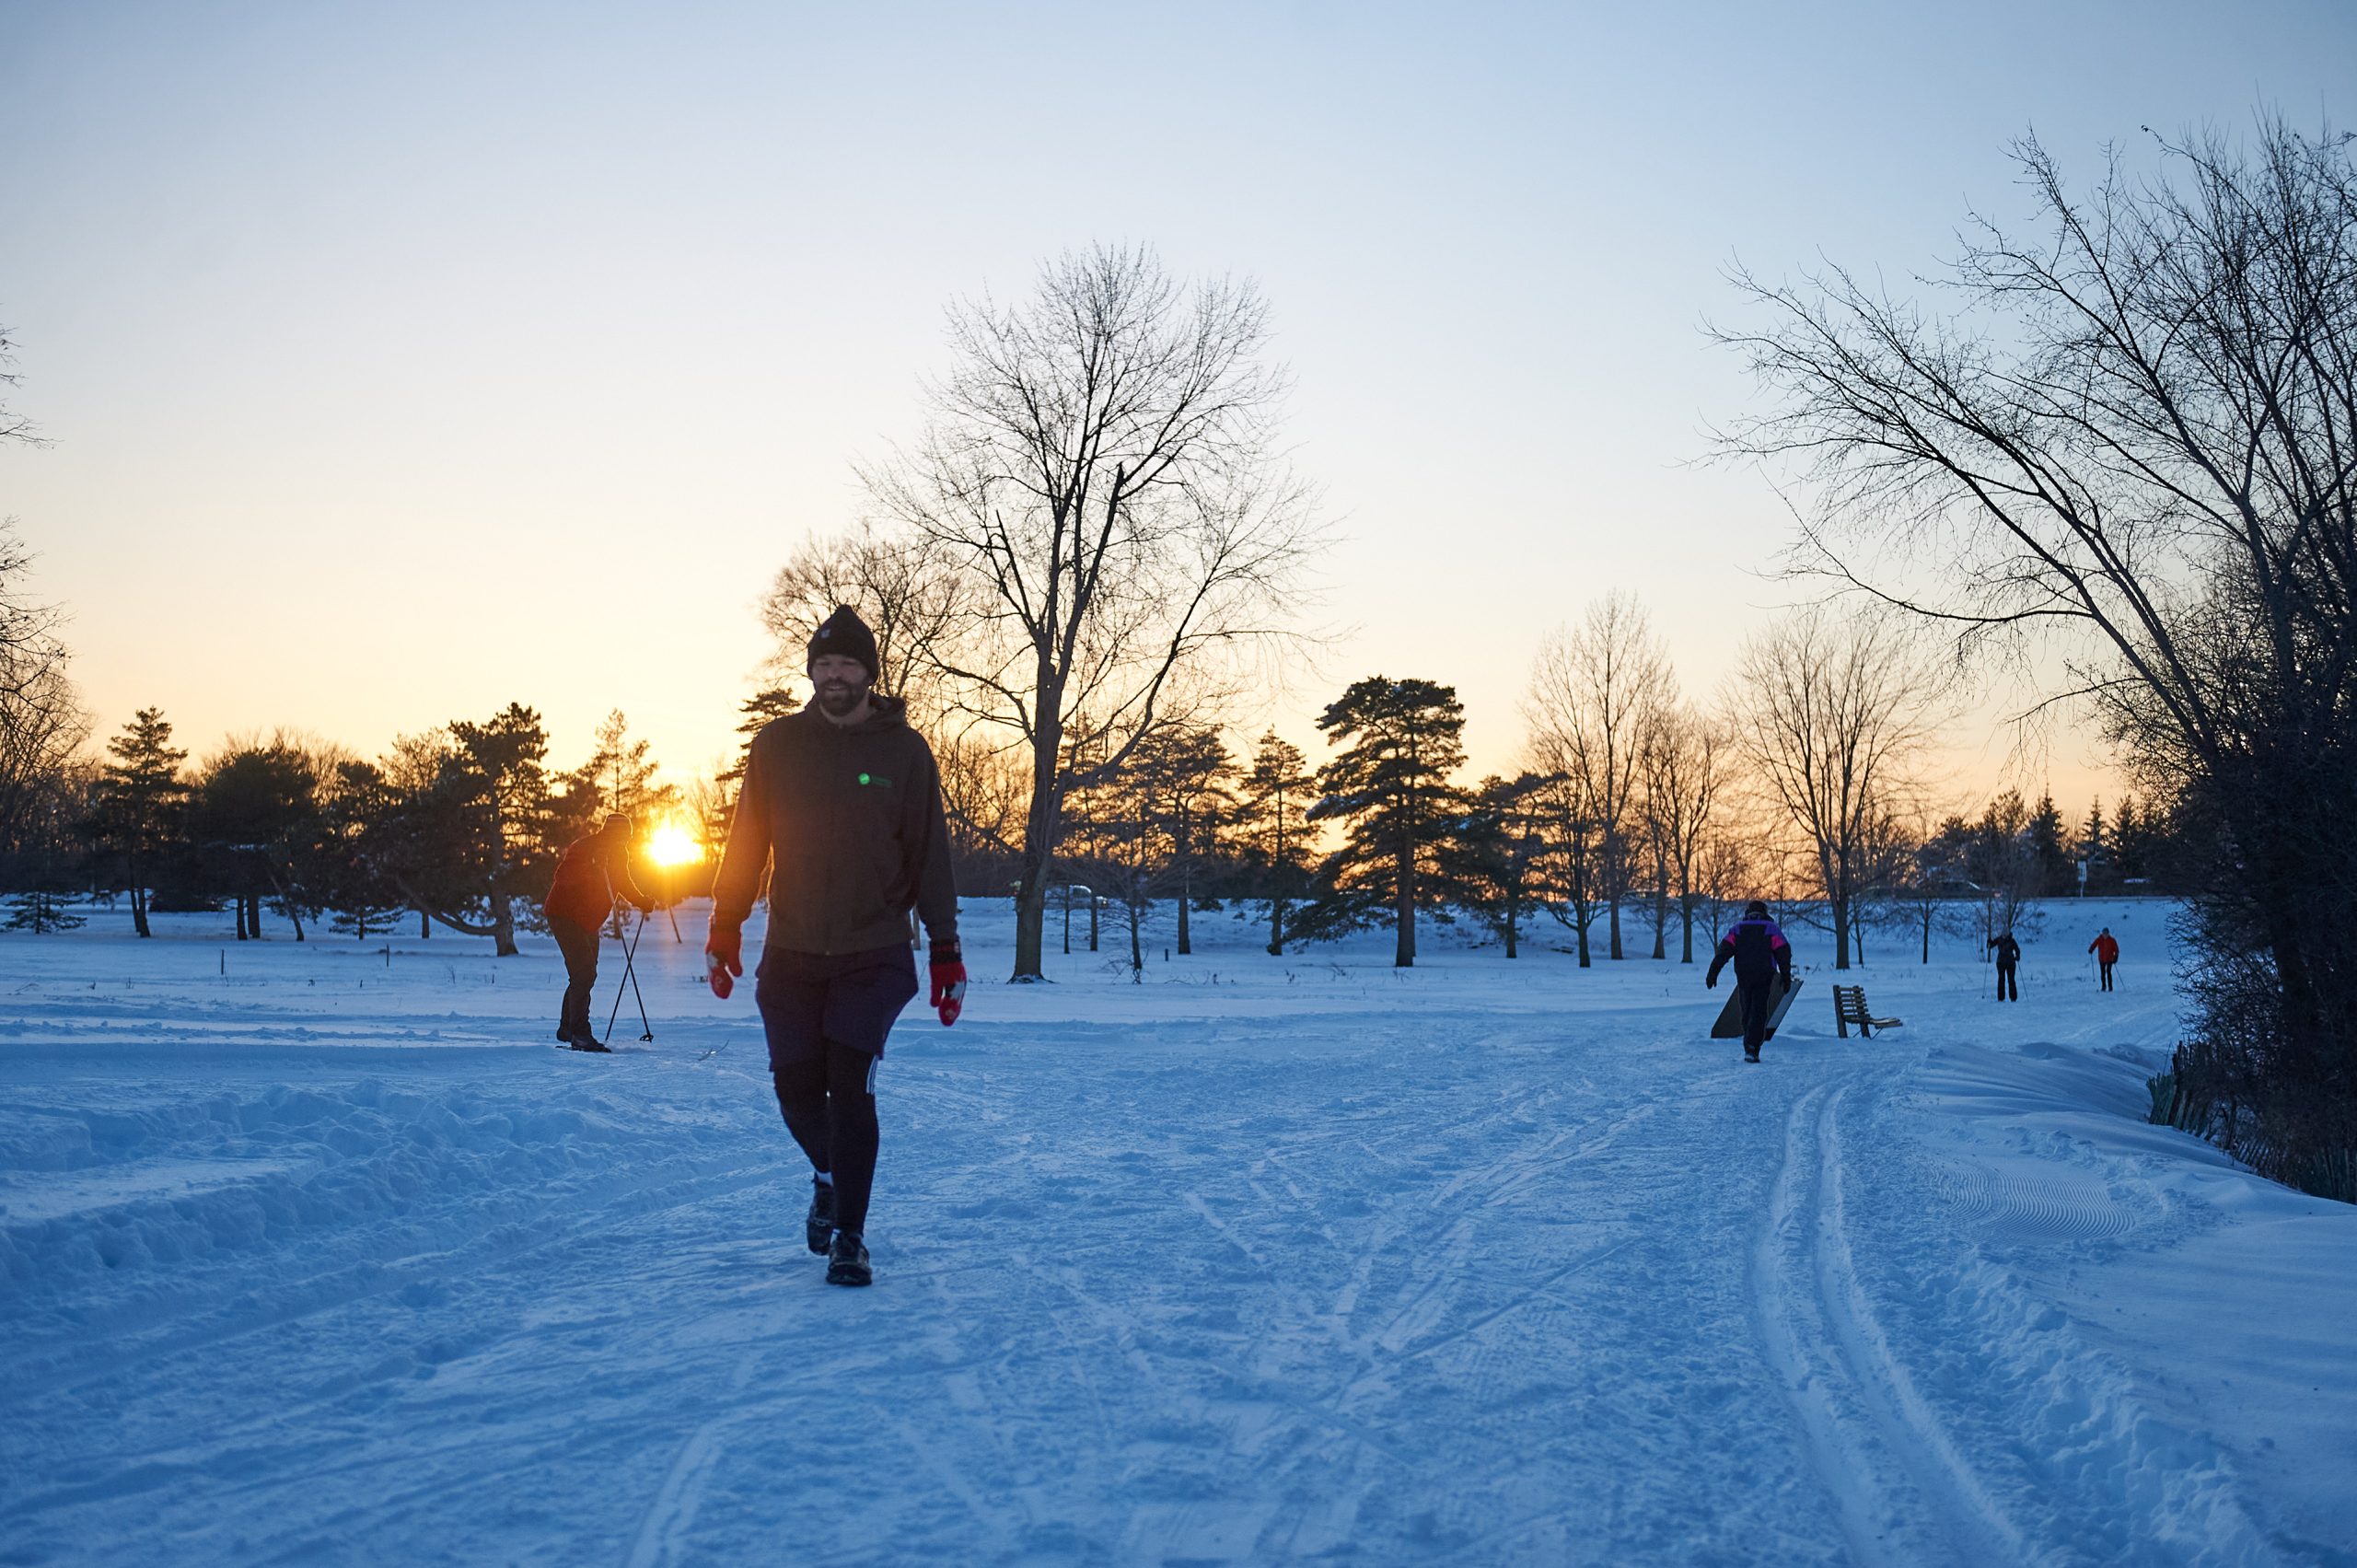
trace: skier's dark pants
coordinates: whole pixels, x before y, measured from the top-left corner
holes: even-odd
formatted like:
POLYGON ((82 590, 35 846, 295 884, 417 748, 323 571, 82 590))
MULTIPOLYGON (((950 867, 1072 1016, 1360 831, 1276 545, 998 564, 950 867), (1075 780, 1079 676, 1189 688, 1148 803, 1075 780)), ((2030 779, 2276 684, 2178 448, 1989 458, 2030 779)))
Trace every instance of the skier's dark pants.
POLYGON ((907 946, 831 957, 766 948, 756 973, 756 998, 763 1021, 776 1097, 786 1126, 817 1171, 832 1175, 838 1229, 857 1234, 865 1230, 879 1141, 874 1090, 875 1072, 891 1025, 918 989, 913 958, 907 946))
POLYGON ((561 1009, 560 1030, 569 1038, 590 1034, 590 1005, 598 970, 598 932, 563 917, 551 916, 548 923, 566 964, 567 982, 561 1009))
POLYGON ((2113 964, 2109 962, 2100 962, 2101 989, 2106 992, 2113 991, 2113 964))
POLYGON ((2000 964, 1997 969, 1997 992, 1999 1000, 2018 1000, 2018 986, 2014 966, 2000 964))
POLYGON ((1737 977, 1738 1004, 1744 1033, 1744 1043, 1747 1053, 1757 1053, 1763 1044, 1773 995, 1772 970, 1771 975, 1753 981, 1737 977))

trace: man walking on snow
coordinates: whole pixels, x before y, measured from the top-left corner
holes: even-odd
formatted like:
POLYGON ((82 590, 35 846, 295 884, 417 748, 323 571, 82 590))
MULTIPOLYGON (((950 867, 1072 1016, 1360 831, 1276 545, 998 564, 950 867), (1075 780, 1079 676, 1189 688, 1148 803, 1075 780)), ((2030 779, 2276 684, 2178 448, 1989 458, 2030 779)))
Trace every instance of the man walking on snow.
POLYGON ((2119 945, 2106 925, 2089 946, 2088 951, 2096 955, 2099 962, 2101 989, 2106 992, 2113 991, 2113 969, 2119 956, 2119 945))
POLYGON ((618 814, 608 817, 599 830, 572 842, 561 855, 543 912, 567 967, 567 981, 556 1038, 579 1051, 606 1052, 610 1049, 596 1039, 588 1016, 598 968, 598 929, 607 921, 618 895, 648 914, 656 905, 635 887, 627 867, 628 847, 636 829, 630 816, 618 814))
POLYGON ((1996 954, 1997 999, 2018 1001, 2017 968, 2021 955, 2021 947, 2009 930, 1989 939, 1988 947, 1996 954))
POLYGON ((863 1237, 878 1146, 875 1084, 888 1029, 917 988, 907 916, 913 906, 930 936, 931 1004, 946 1028, 958 1017, 965 991, 946 820, 935 759, 899 700, 872 692, 879 667, 874 633, 847 605, 822 622, 808 645, 807 668, 815 691, 811 703, 761 728, 751 743, 730 833, 717 876, 705 963, 714 993, 726 999, 741 973, 741 931, 768 863, 768 925, 754 987, 784 1124, 814 1167, 814 1193, 805 1224, 809 1249, 829 1255, 828 1283, 865 1286, 873 1276, 863 1237))
POLYGON ((1743 918, 1724 935, 1706 976, 1706 988, 1715 988, 1720 973, 1730 961, 1734 962, 1744 1035, 1745 1060, 1759 1063, 1772 998, 1771 978, 1781 974, 1785 991, 1792 985, 1792 955, 1789 944, 1762 900, 1752 900, 1746 908, 1743 918))

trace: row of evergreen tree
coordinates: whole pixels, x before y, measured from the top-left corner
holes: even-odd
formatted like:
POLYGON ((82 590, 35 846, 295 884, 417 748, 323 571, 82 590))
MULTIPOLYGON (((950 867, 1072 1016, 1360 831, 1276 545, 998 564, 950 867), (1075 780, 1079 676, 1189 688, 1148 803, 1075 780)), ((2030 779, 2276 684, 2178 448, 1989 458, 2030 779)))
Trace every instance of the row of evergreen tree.
POLYGON ((609 715, 589 760, 568 772, 550 768, 547 731, 535 710, 515 703, 480 721, 458 720, 423 736, 403 737, 375 761, 288 734, 233 741, 194 769, 160 710, 144 708, 106 744, 106 760, 67 759, 38 782, 0 865, 10 895, 10 927, 43 931, 80 925, 75 900, 94 894, 126 901, 133 929, 151 935, 150 912, 233 909, 238 940, 261 936, 268 911, 305 940, 319 923, 365 941, 413 919, 422 936, 437 925, 494 941, 501 955, 517 951, 516 931, 537 921, 536 903, 564 845, 612 809, 646 814, 684 806, 683 792, 657 782, 647 742, 631 738, 622 714, 609 715))

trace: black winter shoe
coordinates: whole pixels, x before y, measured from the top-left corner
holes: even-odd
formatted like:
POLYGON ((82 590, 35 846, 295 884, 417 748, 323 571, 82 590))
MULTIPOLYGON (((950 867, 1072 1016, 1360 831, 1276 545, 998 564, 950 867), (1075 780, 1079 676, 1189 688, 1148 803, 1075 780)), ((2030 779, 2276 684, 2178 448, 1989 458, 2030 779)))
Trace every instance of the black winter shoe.
POLYGON ((584 1034, 570 1038, 568 1042, 572 1050, 581 1051, 601 1053, 610 1053, 610 1048, 591 1036, 584 1034))
POLYGON ((1759 1063, 1761 1060, 1760 1052, 1754 1051, 1747 1051, 1745 1054, 1745 1062, 1751 1063, 1759 1063))
POLYGON ((835 1216, 835 1192, 831 1183, 813 1179, 814 1192, 806 1218, 806 1237, 807 1248, 813 1254, 829 1254, 835 1216))
POLYGON ((872 1283, 872 1272, 868 1254, 858 1234, 837 1231, 832 1237, 826 1280, 830 1284, 852 1286, 865 1286, 872 1283))

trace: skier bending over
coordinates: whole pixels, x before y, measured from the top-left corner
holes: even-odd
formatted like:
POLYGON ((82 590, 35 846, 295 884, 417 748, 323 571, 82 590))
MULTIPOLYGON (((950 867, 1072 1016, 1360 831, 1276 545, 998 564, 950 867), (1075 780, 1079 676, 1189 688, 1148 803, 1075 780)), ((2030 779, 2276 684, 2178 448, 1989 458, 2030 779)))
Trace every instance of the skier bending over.
POLYGON ((2021 957, 2021 947, 2009 930, 1990 939, 1988 946, 1996 954, 1997 996, 1999 1000, 2018 1000, 2017 967, 2021 957))
POLYGON ((1732 960, 1735 968, 1747 1063, 1759 1063, 1771 1002, 1771 977, 1781 974, 1786 991, 1792 984, 1792 956, 1790 945, 1760 900, 1747 904, 1743 916, 1723 937, 1706 976, 1706 988, 1715 988, 1722 969, 1732 960))
POLYGON ((2106 992, 2113 991, 2113 969, 2119 957, 2119 946, 2106 925, 2089 946, 2088 951, 2097 956, 2100 970, 2101 989, 2106 992))
POLYGON ((807 1247, 829 1257, 828 1283, 866 1286, 873 1276, 863 1237, 878 1147, 875 1084, 888 1029, 917 989, 908 915, 913 905, 931 937, 931 1004, 946 1028, 959 1016, 965 988, 948 837, 936 763, 925 741, 907 724, 902 702, 871 691, 879 671, 874 634, 847 605, 822 622, 807 647, 813 702, 761 727, 751 743, 730 833, 716 878, 705 962, 712 991, 726 999, 741 969, 741 928, 770 863, 766 941, 756 970, 755 999, 763 1023, 776 1098, 787 1128, 814 1167, 814 1192, 805 1223, 807 1247))
POLYGON ((543 911, 566 965, 567 981, 556 1038, 578 1051, 607 1052, 610 1048, 596 1039, 588 1017, 598 969, 598 929, 611 912, 618 895, 650 915, 656 905, 635 887, 627 867, 628 847, 636 829, 632 817, 618 814, 608 817, 599 830, 572 842, 561 855, 543 911))

